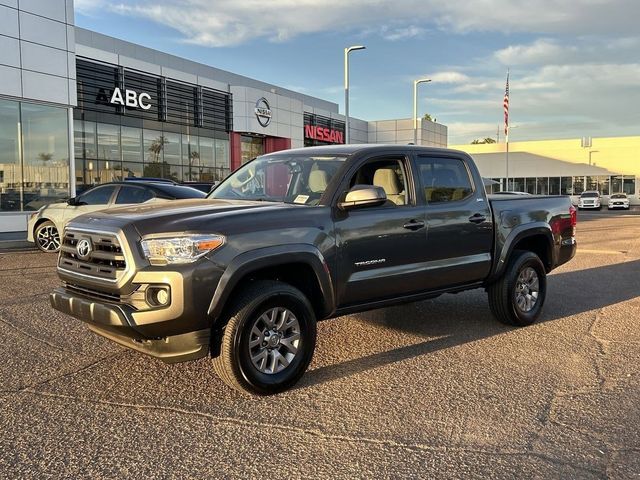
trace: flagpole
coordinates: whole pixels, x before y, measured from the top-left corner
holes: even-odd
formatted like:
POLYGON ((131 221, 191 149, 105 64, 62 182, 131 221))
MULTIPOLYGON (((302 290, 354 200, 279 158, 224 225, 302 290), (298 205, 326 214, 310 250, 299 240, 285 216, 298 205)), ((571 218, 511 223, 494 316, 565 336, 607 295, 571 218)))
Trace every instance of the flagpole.
POLYGON ((508 68, 507 73, 504 102, 503 100, 505 131, 506 155, 506 190, 509 191, 509 122, 509 81, 509 70, 508 68))
POLYGON ((506 130, 506 137, 505 135, 506 141, 506 190, 509 191, 509 128, 507 125, 506 130))

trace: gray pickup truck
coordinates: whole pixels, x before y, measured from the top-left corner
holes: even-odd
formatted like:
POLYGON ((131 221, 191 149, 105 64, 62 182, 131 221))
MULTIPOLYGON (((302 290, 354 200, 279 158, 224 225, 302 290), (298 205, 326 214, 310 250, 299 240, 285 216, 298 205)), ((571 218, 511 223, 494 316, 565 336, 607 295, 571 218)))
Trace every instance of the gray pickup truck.
POLYGON ((298 382, 311 361, 316 341, 316 320, 478 288, 486 289, 492 313, 503 323, 520 326, 531 324, 540 315, 546 295, 546 274, 575 256, 576 212, 567 196, 486 196, 478 170, 467 153, 414 146, 344 145, 290 150, 262 156, 242 166, 203 199, 128 207, 83 215, 69 223, 63 234, 57 269, 64 284, 49 296, 53 308, 86 322, 91 330, 120 344, 172 363, 211 356, 216 374, 239 391, 265 395, 283 391, 298 382))

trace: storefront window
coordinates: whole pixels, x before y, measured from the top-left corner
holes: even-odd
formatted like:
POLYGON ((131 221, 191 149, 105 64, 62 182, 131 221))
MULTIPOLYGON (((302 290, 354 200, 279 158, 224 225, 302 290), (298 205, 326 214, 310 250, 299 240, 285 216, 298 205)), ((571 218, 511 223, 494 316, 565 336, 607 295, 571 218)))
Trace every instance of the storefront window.
POLYGON ((525 182, 524 178, 514 178, 509 180, 509 186, 511 191, 524 191, 525 186, 525 182))
POLYGON ((230 174, 230 163, 229 140, 225 139, 215 139, 215 157, 216 161, 215 165, 216 167, 213 180, 216 181, 220 181, 230 174))
POLYGON ((619 193, 623 192, 623 187, 622 176, 612 176, 611 179, 611 192, 614 193, 619 193))
POLYGON ((549 178, 547 177, 538 177, 536 180, 536 188, 537 194, 542 195, 548 195, 549 193, 549 178))
POLYGON ((548 194, 551 195, 559 195, 560 193, 560 177, 549 177, 549 190, 548 194))
POLYGON ((584 177, 582 176, 575 176, 577 177, 573 177, 573 195, 579 195, 585 190, 584 185, 584 177))
POLYGON ((536 178, 526 178, 525 181, 525 187, 523 191, 526 191, 527 193, 534 194, 536 193, 536 178))
POLYGON ((122 164, 121 179, 136 177, 143 177, 143 163, 123 162, 122 164))
POLYGON ((560 190, 561 195, 572 195, 573 193, 573 188, 572 177, 561 177, 561 192, 560 190))
POLYGON ((628 195, 635 195, 636 189, 636 184, 635 186, 636 181, 635 177, 629 178, 625 177, 624 180, 623 188, 623 192, 627 194, 628 195))
POLYGON ((598 190, 604 195, 608 195, 610 194, 609 181, 609 176, 599 176, 598 179, 598 184, 599 186, 598 190))
POLYGON ((124 162, 142 162, 143 156, 142 129, 137 128, 122 126, 121 131, 122 158, 124 162))
POLYGON ((0 211, 15 211, 21 209, 20 199, 21 197, 21 179, 22 175, 19 154, 19 106, 18 102, 0 100, 0 211))
POLYGON ((264 142, 262 137, 258 137, 243 135, 241 138, 241 160, 242 164, 243 164, 264 153, 264 142))
POLYGON ((214 138, 200 137, 199 144, 200 164, 205 167, 214 167, 215 163, 214 138))
POLYGON ((22 201, 24 210, 37 210, 44 204, 59 200, 68 196, 69 182, 69 165, 68 114, 66 109, 41 105, 22 103, 21 108, 22 139, 23 143, 23 197, 22 201))
POLYGON ((145 163, 155 163, 163 161, 163 156, 166 140, 161 131, 149 130, 145 129, 143 133, 144 159, 145 163))
POLYGON ((104 160, 117 161, 121 160, 120 149, 120 126, 108 124, 98 123, 97 127, 98 149, 98 153, 97 158, 104 160))

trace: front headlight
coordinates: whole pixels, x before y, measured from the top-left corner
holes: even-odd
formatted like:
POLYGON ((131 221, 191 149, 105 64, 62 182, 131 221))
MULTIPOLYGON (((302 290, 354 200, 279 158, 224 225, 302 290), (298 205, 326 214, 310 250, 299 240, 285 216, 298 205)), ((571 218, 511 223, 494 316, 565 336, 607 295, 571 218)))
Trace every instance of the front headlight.
POLYGON ((144 255, 154 265, 192 263, 203 256, 207 253, 218 248, 224 244, 224 237, 220 235, 198 234, 192 235, 158 236, 151 236, 145 237, 141 240, 141 244, 144 255))

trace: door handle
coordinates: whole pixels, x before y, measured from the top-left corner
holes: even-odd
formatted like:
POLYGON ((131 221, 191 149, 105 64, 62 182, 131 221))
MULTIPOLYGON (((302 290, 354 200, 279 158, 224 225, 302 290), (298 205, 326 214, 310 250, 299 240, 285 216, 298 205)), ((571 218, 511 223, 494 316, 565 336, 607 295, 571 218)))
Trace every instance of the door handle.
POLYGON ((469 217, 469 221, 473 223, 482 223, 486 221, 486 217, 482 214, 481 213, 477 213, 469 217))
POLYGON ((425 222, 423 221, 412 220, 402 226, 404 227, 403 228, 415 231, 425 227, 425 222))

